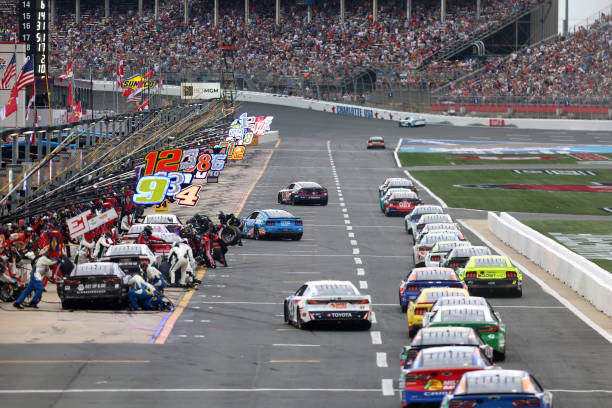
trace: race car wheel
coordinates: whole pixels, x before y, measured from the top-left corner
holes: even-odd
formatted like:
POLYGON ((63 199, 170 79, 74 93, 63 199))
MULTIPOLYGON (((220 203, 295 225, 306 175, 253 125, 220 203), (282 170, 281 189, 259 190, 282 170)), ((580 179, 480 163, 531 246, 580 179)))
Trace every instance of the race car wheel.
POLYGON ((282 204, 283 203, 280 192, 278 195, 277 202, 278 200, 278 204, 282 204))
POLYGON ((516 297, 522 297, 522 289, 518 289, 518 288, 513 290, 513 295, 516 297))
POLYGON ((284 307, 284 322, 287 324, 291 324, 290 320, 289 319, 288 307, 286 302, 285 300, 284 307))
POLYGON ((327 200, 325 201, 323 201, 319 204, 322 206, 327 206, 328 202, 327 200))
POLYGON ((416 328, 412 327, 414 328, 409 328, 409 337, 412 338, 415 336, 418 331, 418 328, 416 328))
POLYGON ((406 313, 407 311, 408 305, 406 304, 402 304, 401 307, 402 312, 406 313))
POLYGON ((222 229, 221 234, 221 238, 226 245, 235 245, 239 240, 241 236, 241 232, 240 231, 237 227, 231 226, 226 226, 222 229))
POLYGON ((493 357, 494 361, 505 361, 506 354, 504 353, 506 352, 500 352, 496 350, 494 350, 493 353, 493 357))
POLYGON ((364 320, 361 326, 361 329, 365 331, 365 330, 369 330, 371 328, 372 324, 370 321, 366 320, 364 320))
POLYGON ((297 328, 301 330, 305 329, 305 325, 301 317, 301 310, 298 308, 296 312, 297 318, 296 317, 296 322, 297 328))
POLYGON ((14 290, 13 291, 13 286, 7 283, 4 283, 0 288, 0 300, 4 302, 8 302, 13 300, 14 298, 13 294, 14 290))
POLYGON ((302 236, 302 233, 294 235, 290 238, 295 241, 301 240, 302 236))
POLYGON ((257 240, 261 239, 261 236, 259 234, 259 228, 256 226, 254 226, 253 231, 253 236, 255 240, 257 240))
POLYGON ((62 300, 61 303, 62 309, 72 309, 74 305, 73 306, 73 302, 66 300, 62 300))

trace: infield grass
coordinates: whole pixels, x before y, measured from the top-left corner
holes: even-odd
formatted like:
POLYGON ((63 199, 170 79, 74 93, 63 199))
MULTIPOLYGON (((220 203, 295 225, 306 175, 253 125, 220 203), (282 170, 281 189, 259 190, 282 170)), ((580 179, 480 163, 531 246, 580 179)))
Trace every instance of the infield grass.
POLYGON ((399 152, 398 157, 403 167, 424 166, 444 166, 467 165, 516 165, 518 169, 522 164, 575 164, 580 161, 570 156, 561 154, 555 155, 532 155, 528 154, 514 155, 477 155, 484 157, 506 157, 510 156, 533 157, 558 157, 560 158, 541 160, 537 159, 529 160, 484 160, 466 159, 461 157, 476 155, 436 153, 403 153, 399 152))
MULTIPOLYGON (((573 234, 612 235, 612 221, 583 221, 539 220, 522 220, 523 223, 555 240, 565 246, 564 242, 559 241, 556 236, 550 234, 552 233, 573 234)), ((610 259, 594 259, 587 256, 589 260, 612 273, 612 251, 609 254, 610 259)), ((568 247, 569 249, 574 250, 574 249, 568 247)), ((579 251, 574 251, 578 253, 579 251)))
POLYGON ((536 174, 517 174, 509 170, 478 170, 426 171, 411 171, 412 176, 424 184, 447 203, 451 207, 499 211, 570 214, 612 215, 599 208, 605 207, 612 207, 612 193, 574 192, 507 190, 488 188, 473 188, 459 187, 455 185, 476 184, 592 184, 593 182, 612 183, 612 170, 602 169, 593 170, 598 174, 594 176, 586 175, 575 176, 536 174))

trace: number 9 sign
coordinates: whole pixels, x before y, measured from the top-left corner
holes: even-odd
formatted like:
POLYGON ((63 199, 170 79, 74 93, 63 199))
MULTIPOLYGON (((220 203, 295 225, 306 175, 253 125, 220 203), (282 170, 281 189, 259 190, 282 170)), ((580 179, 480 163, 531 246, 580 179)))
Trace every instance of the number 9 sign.
POLYGON ((136 192, 133 197, 134 203, 142 205, 151 205, 158 204, 164 201, 167 192, 171 183, 170 177, 160 176, 144 176, 139 179, 136 188, 136 192))

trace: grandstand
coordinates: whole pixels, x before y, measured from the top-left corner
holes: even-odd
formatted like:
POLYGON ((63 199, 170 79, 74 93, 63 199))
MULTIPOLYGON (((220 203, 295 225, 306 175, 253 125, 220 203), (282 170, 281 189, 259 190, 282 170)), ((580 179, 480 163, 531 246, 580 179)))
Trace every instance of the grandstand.
MULTIPOLYGON (((279 93, 355 103, 383 105, 400 109, 439 110, 442 105, 465 98, 478 104, 485 98, 522 98, 525 103, 551 97, 549 102, 570 104, 568 97, 577 94, 600 98, 609 96, 609 82, 598 78, 609 76, 609 66, 601 62, 608 55, 605 45, 610 32, 609 21, 597 29, 602 35, 591 47, 571 47, 567 60, 577 69, 563 75, 560 81, 539 78, 533 82, 528 74, 535 65, 532 58, 551 47, 543 44, 574 44, 556 36, 558 0, 327 0, 302 1, 270 0, 195 0, 188 2, 159 0, 107 1, 79 0, 55 0, 55 20, 51 34, 51 75, 59 75, 70 61, 75 61, 74 69, 76 77, 113 80, 120 49, 123 53, 126 76, 148 72, 163 73, 164 83, 177 84, 186 81, 218 80, 222 65, 222 52, 217 45, 226 36, 235 36, 238 48, 232 61, 239 89, 279 93), (578 60, 587 49, 592 51, 587 73, 578 60), (571 79, 584 80, 583 92, 571 85, 571 79)), ((531 74, 542 73, 541 66, 531 74)), ((549 66, 546 74, 555 76, 549 66)))

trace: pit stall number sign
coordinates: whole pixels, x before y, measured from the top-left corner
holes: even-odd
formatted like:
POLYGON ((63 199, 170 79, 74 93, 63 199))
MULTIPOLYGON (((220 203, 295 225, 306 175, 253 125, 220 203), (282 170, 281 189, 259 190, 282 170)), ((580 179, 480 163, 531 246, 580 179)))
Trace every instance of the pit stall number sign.
POLYGON ((197 149, 172 149, 151 152, 146 156, 143 175, 139 178, 134 196, 134 203, 141 205, 154 205, 161 204, 168 197, 173 197, 178 205, 192 207, 196 205, 200 197, 199 193, 202 186, 191 184, 195 180, 211 177, 218 177, 220 173, 225 167, 228 157, 224 152, 215 154, 213 149, 208 148, 201 151, 197 149))

